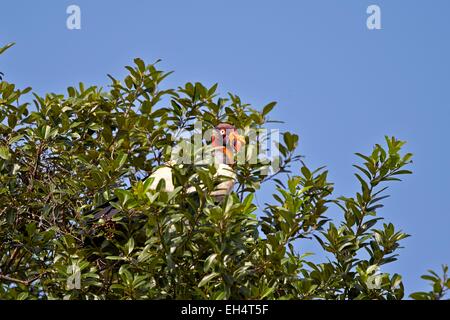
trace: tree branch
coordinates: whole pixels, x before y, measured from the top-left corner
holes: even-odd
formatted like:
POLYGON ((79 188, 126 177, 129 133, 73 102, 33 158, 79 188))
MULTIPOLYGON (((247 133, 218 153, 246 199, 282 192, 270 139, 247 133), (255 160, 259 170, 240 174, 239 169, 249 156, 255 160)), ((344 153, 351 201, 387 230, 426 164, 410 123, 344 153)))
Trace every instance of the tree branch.
POLYGON ((14 278, 4 275, 0 274, 0 279, 7 280, 5 281, 13 282, 21 284, 28 286, 29 285, 33 282, 41 277, 41 275, 39 275, 33 278, 27 280, 23 280, 14 278))

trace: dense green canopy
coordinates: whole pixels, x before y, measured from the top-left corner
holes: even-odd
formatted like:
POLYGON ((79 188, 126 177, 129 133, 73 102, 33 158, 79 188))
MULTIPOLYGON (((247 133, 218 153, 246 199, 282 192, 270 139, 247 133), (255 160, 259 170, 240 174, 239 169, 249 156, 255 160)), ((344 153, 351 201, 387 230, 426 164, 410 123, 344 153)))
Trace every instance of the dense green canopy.
MULTIPOLYGON (((361 162, 354 167, 361 188, 351 197, 335 197, 325 168, 310 170, 295 152, 299 136, 284 131, 277 147, 280 154, 280 171, 266 176, 267 163, 236 163, 237 178, 235 192, 221 202, 214 201, 210 194, 214 187, 214 167, 187 165, 174 168, 177 186, 173 192, 149 189, 150 179, 144 179, 161 164, 168 161, 182 131, 193 132, 195 122, 201 122, 205 130, 224 120, 243 130, 261 129, 271 122, 269 116, 276 103, 256 108, 242 102, 238 96, 230 94, 225 98, 217 95, 217 84, 209 88, 199 83, 188 83, 176 89, 165 88, 162 82, 169 73, 158 70, 156 64, 147 64, 136 58, 134 66, 127 66, 129 74, 122 82, 110 76, 112 82, 107 91, 94 87, 69 87, 66 94, 30 95, 31 88, 20 89, 8 82, 8 74, 0 81, 0 299, 280 299, 400 299, 405 296, 401 275, 383 273, 383 265, 396 261, 400 241, 408 236, 389 223, 381 223, 378 213, 386 196, 385 187, 402 175, 411 173, 404 167, 411 163, 412 154, 402 152, 404 142, 387 136, 384 145, 376 145, 370 154, 356 154, 361 162), (304 241, 317 241, 330 259, 321 263, 313 263, 301 248, 304 241), (275 183, 275 194, 258 207, 253 200, 262 183, 275 183), (112 219, 93 219, 94 210, 108 201, 119 211, 112 219), (186 193, 194 174, 206 189, 193 193, 186 193), (289 174, 292 162, 299 162, 302 170, 289 174)), ((433 282, 433 292, 415 294, 411 297, 421 299, 438 299, 443 297, 450 284, 445 275, 442 279, 434 273, 424 277, 433 282)))

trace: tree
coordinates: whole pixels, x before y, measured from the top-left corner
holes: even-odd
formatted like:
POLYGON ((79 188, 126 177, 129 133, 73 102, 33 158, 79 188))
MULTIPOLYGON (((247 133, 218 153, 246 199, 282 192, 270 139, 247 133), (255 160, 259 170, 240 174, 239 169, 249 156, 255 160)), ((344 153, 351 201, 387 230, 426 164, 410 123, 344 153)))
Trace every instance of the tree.
MULTIPOLYGON (((266 176, 267 162, 237 164, 237 190, 218 203, 209 194, 214 184, 214 168, 189 165, 175 167, 176 184, 173 192, 149 189, 151 180, 143 178, 168 159, 179 140, 180 131, 194 132, 194 122, 201 121, 204 130, 220 121, 227 121, 242 129, 259 129, 271 121, 269 115, 276 103, 270 103, 259 111, 244 103, 234 94, 222 99, 216 94, 217 84, 209 88, 199 83, 188 83, 176 89, 163 89, 162 81, 170 74, 157 69, 157 64, 147 64, 136 58, 123 82, 110 76, 112 82, 107 93, 96 87, 69 87, 66 94, 33 95, 33 107, 27 100, 31 88, 18 89, 3 76, 0 87, 0 299, 296 299, 401 299, 405 295, 401 275, 377 274, 378 268, 396 260, 400 241, 408 236, 387 222, 380 226, 378 212, 382 205, 387 184, 410 172, 404 168, 411 162, 412 154, 401 152, 405 142, 386 136, 386 146, 375 145, 370 155, 356 154, 364 163, 355 166, 361 189, 352 197, 333 197, 333 183, 328 181, 326 168, 310 170, 295 152, 299 136, 285 131, 277 147, 281 155, 278 172, 266 176), (317 241, 330 258, 326 263, 314 263, 308 260, 308 255, 298 253, 305 241, 317 241), (275 183, 276 192, 260 213, 252 200, 256 191, 269 180, 275 183), (111 220, 93 220, 95 209, 109 201, 119 211, 111 220), (342 212, 342 220, 331 219, 327 214, 329 206, 342 212), (193 184, 206 186, 206 190, 190 193, 185 190, 193 184), (300 161, 300 173, 290 175, 291 164, 300 161), (199 181, 192 182, 194 174, 199 181)), ((450 284, 446 275, 441 279, 434 273, 424 279, 433 281, 434 293, 414 293, 411 298, 430 299, 443 298, 450 284)))

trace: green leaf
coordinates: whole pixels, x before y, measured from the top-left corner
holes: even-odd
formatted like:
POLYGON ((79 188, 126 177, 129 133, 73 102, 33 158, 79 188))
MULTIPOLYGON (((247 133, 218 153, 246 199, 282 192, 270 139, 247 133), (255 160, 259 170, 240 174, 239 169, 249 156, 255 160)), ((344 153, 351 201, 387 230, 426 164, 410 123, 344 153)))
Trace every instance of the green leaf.
POLYGON ((305 178, 306 179, 308 180, 311 179, 312 175, 310 170, 305 166, 302 166, 301 168, 301 172, 305 178))
POLYGON ((125 260, 125 259, 124 257, 116 256, 107 256, 106 259, 109 260, 125 260))
POLYGON ((204 268, 204 272, 207 272, 215 263, 216 259, 218 256, 218 254, 216 253, 212 254, 205 260, 204 268))
POLYGON ((14 43, 10 43, 4 46, 5 47, 0 48, 0 54, 1 54, 6 51, 6 50, 10 48, 14 45, 16 44, 14 43))
POLYGON ((422 279, 427 280, 434 282, 439 281, 439 278, 437 277, 432 276, 428 275, 425 275, 421 276, 422 279))
POLYGON ((412 171, 408 170, 398 170, 400 171, 396 171, 392 174, 395 175, 401 175, 408 174, 412 174, 412 171))
POLYGON ((10 160, 11 156, 10 151, 9 153, 9 148, 5 146, 0 146, 0 158, 4 159, 5 160, 10 160))
POLYGON ((135 64, 138 66, 139 71, 143 73, 145 70, 145 64, 143 60, 139 58, 135 58, 137 59, 134 59, 135 64))
POLYGON ((51 127, 48 125, 46 125, 43 129, 43 137, 45 140, 49 139, 51 132, 51 127))
POLYGON ((220 275, 219 273, 215 272, 210 274, 209 274, 203 277, 199 284, 198 283, 198 287, 201 287, 205 285, 210 281, 220 275))
POLYGON ((212 96, 216 91, 218 86, 218 83, 215 83, 208 91, 208 96, 212 96))
POLYGON ((132 236, 128 241, 125 246, 125 248, 127 251, 128 256, 130 254, 131 254, 134 249, 135 243, 134 239, 132 236))
POLYGON ((269 113, 270 113, 272 109, 276 106, 277 102, 272 102, 268 104, 263 108, 262 115, 265 116, 269 113))
POLYGON ((297 146, 299 137, 298 136, 298 135, 290 133, 291 132, 285 132, 283 135, 284 141, 289 151, 293 151, 297 146))
POLYGON ((119 201, 121 205, 125 205, 130 199, 132 197, 131 192, 127 190, 117 189, 115 191, 116 196, 119 198, 119 201))
POLYGON ((410 294, 410 298, 411 298, 415 300, 429 300, 429 296, 428 293, 424 292, 418 292, 410 294))
POLYGON ((19 294, 17 298, 17 300, 25 300, 27 299, 29 295, 28 292, 23 292, 19 294))
POLYGON ((269 296, 276 288, 275 286, 273 287, 271 287, 265 290, 263 294, 260 299, 263 299, 269 296))
POLYGON ((116 160, 116 168, 120 168, 126 163, 128 156, 126 153, 121 153, 116 160))

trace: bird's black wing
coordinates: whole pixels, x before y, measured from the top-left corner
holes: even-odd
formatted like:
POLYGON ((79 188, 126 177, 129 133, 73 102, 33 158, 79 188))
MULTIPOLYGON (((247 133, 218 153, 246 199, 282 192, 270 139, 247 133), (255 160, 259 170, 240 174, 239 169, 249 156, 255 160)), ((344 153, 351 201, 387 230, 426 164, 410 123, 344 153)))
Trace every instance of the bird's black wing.
MULTIPOLYGON (((101 205, 89 211, 86 215, 94 215, 90 222, 98 221, 100 219, 111 219, 115 214, 119 212, 111 203, 117 202, 119 197, 115 197, 101 205)), ((147 175, 146 177, 138 181, 144 181, 151 176, 147 175)), ((131 190, 130 186, 127 190, 131 190)))

